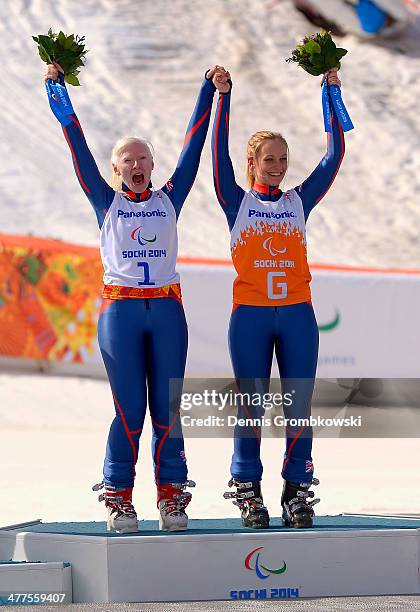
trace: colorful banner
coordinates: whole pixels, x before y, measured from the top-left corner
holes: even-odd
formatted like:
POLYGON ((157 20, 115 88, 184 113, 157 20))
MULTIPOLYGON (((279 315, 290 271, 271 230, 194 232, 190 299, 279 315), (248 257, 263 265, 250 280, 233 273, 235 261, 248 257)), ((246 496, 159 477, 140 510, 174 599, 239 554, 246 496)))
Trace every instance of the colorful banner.
POLYGON ((68 244, 60 241, 29 237, 0 235, 0 355, 38 360, 62 361, 68 363, 83 363, 98 359, 96 341, 96 325, 101 304, 102 268, 98 249, 68 244))
MULTIPOLYGON (((54 372, 88 376, 106 376, 95 335, 101 303, 102 267, 98 249, 30 237, 0 235, 0 358, 14 358, 14 365, 45 362, 54 372)), ((320 333, 318 376, 322 378, 348 377, 405 378, 420 377, 420 270, 385 270, 312 265, 312 297, 320 333)), ((227 341, 229 320, 232 307, 232 286, 235 273, 231 261, 178 258, 178 267, 181 277, 183 300, 189 328, 187 375, 205 377, 230 377, 232 372, 227 341)), ((277 367, 273 365, 273 375, 278 376, 277 367)))

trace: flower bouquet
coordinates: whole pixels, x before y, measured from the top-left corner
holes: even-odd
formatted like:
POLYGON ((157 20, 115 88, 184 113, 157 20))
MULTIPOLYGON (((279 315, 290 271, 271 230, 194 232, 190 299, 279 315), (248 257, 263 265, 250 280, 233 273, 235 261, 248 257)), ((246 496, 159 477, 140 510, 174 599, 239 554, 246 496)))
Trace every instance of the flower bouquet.
POLYGON ((347 50, 336 46, 329 32, 322 31, 310 36, 306 37, 296 47, 292 52, 291 57, 287 58, 286 61, 296 63, 308 73, 314 76, 325 75, 322 84, 322 100, 325 130, 331 133, 331 113, 329 103, 330 96, 332 103, 344 132, 354 128, 348 113, 342 100, 340 88, 336 85, 329 86, 325 77, 329 70, 334 68, 338 70, 341 66, 341 59, 347 54, 347 50))
POLYGON ((347 50, 343 48, 337 48, 329 32, 322 31, 311 36, 305 37, 302 42, 292 52, 292 56, 285 61, 290 62, 295 62, 311 75, 318 76, 325 73, 333 68, 339 69, 341 66, 340 61, 343 56, 347 54, 347 50))
POLYGON ((78 75, 82 66, 84 66, 86 53, 89 51, 85 48, 85 37, 72 34, 67 36, 61 31, 57 34, 49 28, 47 35, 40 35, 31 37, 37 44, 40 57, 46 64, 58 63, 62 68, 64 72, 64 80, 68 83, 75 86, 80 86, 78 75))

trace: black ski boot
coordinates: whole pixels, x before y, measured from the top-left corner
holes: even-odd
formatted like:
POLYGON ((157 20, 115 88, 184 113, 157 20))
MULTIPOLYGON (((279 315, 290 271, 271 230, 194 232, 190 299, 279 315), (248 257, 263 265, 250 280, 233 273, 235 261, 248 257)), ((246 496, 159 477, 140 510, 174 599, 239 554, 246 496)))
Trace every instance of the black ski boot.
POLYGON ((304 483, 293 483, 285 480, 281 501, 283 509, 282 519, 285 526, 297 528, 309 528, 313 526, 313 522, 314 512, 312 506, 319 502, 321 499, 312 499, 315 495, 313 491, 309 491, 310 486, 319 484, 319 480, 313 477, 311 481, 304 483), (307 498, 311 498, 309 502, 307 498))
POLYGON ((240 482, 232 478, 228 484, 229 487, 236 486, 237 492, 228 492, 224 493, 224 499, 234 499, 233 504, 238 506, 241 512, 242 523, 244 527, 256 529, 264 529, 269 527, 269 514, 263 502, 261 491, 260 481, 250 482, 240 482))

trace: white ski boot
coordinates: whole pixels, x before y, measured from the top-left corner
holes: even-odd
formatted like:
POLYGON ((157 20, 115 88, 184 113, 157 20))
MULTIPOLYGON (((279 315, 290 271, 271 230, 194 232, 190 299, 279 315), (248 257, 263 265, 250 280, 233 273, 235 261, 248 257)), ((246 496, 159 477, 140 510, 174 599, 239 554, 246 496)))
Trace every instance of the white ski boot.
POLYGON ((159 526, 160 530, 169 531, 183 531, 187 529, 188 523, 188 518, 185 509, 190 502, 192 497, 191 493, 185 491, 185 487, 195 487, 195 481, 187 481, 183 483, 170 483, 157 486, 157 505, 160 513, 159 520, 159 526))
POLYGON ((93 486, 93 490, 97 491, 104 488, 104 492, 98 496, 99 501, 105 501, 105 506, 108 512, 107 521, 107 530, 112 532, 123 533, 132 533, 138 531, 137 515, 132 502, 132 488, 125 488, 119 489, 109 486, 105 486, 103 482, 93 486))

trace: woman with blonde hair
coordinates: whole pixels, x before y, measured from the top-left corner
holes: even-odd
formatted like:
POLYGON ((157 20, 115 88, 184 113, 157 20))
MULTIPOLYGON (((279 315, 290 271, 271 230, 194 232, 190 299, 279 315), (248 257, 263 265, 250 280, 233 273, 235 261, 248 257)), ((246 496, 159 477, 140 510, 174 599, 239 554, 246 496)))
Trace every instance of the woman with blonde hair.
POLYGON ((101 176, 89 149, 65 87, 61 66, 49 65, 45 81, 50 108, 62 126, 63 132, 70 149, 77 178, 96 214, 100 229, 100 248, 104 271, 103 304, 98 324, 98 339, 111 387, 115 408, 115 415, 108 437, 102 482, 93 489, 105 489, 100 499, 104 500, 108 513, 108 530, 120 532, 138 531, 137 516, 132 499, 139 442, 148 403, 153 425, 153 455, 161 529, 172 531, 187 529, 187 518, 185 509, 192 495, 184 490, 195 483, 187 480, 187 469, 179 417, 179 402, 187 355, 187 326, 182 304, 179 276, 176 270, 177 244, 177 219, 197 174, 201 153, 207 133, 215 88, 211 79, 217 67, 206 73, 187 131, 176 169, 171 177, 161 189, 154 190, 151 179, 154 164, 151 146, 145 139, 127 138, 117 142, 112 153, 112 188, 101 176))
MULTIPOLYGON (((229 72, 219 68, 212 79, 220 94, 214 121, 212 144, 214 181, 217 197, 226 216, 231 234, 231 252, 237 275, 233 289, 233 307, 229 330, 229 346, 234 373, 241 392, 258 393, 261 399, 268 390, 274 351, 277 358, 282 386, 284 416, 292 421, 286 429, 286 451, 283 462, 282 475, 285 481, 281 503, 284 523, 296 528, 312 526, 314 513, 312 507, 318 500, 310 500, 314 495, 309 486, 319 483, 313 476, 312 450, 312 429, 308 426, 295 426, 294 420, 309 418, 317 363, 318 347, 318 330, 312 306, 309 285, 311 278, 307 261, 305 224, 311 210, 325 196, 337 173, 344 154, 343 131, 332 108, 332 131, 325 156, 315 170, 301 185, 286 191, 279 189, 288 168, 289 150, 285 139, 279 132, 259 131, 250 138, 247 147, 247 175, 249 191, 242 189, 236 182, 228 147, 231 83, 229 72)), ((244 403, 238 407, 238 416, 243 419, 235 429, 230 486, 235 486, 237 491, 224 494, 240 508, 245 527, 264 528, 269 527, 269 515, 262 498, 261 483, 263 468, 260 458, 261 431, 259 425, 263 411, 263 400, 253 405, 244 403)), ((335 69, 326 75, 329 85, 341 85, 335 69)))

